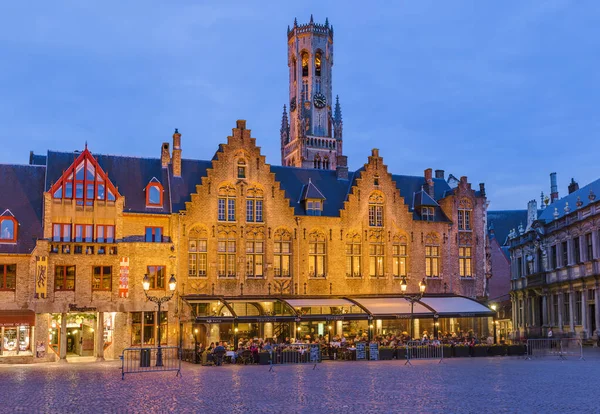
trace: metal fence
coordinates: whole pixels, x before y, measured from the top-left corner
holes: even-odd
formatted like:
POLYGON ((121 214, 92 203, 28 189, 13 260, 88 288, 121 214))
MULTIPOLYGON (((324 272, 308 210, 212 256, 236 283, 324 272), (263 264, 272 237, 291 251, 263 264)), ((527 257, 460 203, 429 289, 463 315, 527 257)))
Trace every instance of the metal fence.
POLYGON ((531 339, 527 340, 527 359, 530 360, 534 358, 538 358, 552 356, 562 359, 566 359, 568 357, 575 357, 580 360, 584 360, 583 355, 583 350, 582 341, 577 338, 555 338, 551 339, 531 339))
POLYGON ((287 345, 275 346, 273 350, 270 353, 270 358, 271 366, 270 371, 273 371, 273 364, 314 364, 313 369, 316 369, 316 364, 322 362, 321 347, 319 344, 291 344, 287 345))
POLYGON ((408 341, 406 344, 406 364, 411 365, 411 360, 439 360, 440 364, 443 360, 443 345, 439 344, 434 345, 429 343, 423 343, 420 341, 408 341))
POLYGON ((177 371, 176 376, 181 376, 181 366, 180 351, 178 347, 161 347, 159 352, 159 348, 155 347, 147 348, 126 348, 120 357, 122 361, 122 379, 124 379, 125 374, 151 372, 177 371))

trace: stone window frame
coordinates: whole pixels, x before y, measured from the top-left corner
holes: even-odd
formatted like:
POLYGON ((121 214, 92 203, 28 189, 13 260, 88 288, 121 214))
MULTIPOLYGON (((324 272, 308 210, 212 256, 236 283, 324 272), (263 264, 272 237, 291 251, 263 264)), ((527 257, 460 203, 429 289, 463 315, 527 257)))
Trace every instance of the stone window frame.
POLYGON ((291 232, 285 229, 277 229, 274 234, 273 267, 274 277, 280 279, 290 279, 293 275, 293 242, 291 232), (287 260, 288 266, 288 273, 283 275, 283 264, 285 260, 287 260), (283 251, 284 244, 288 245, 287 251, 283 251), (279 269, 279 272, 276 270, 279 269))
POLYGON ((441 261, 439 237, 437 234, 432 232, 425 236, 425 277, 430 278, 434 278, 436 279, 441 277, 441 261), (433 271, 434 267, 437 271, 435 272, 433 271))
POLYGON ((76 265, 55 265, 54 278, 54 291, 75 291, 76 285, 76 265), (73 273, 73 283, 72 288, 67 288, 68 277, 69 269, 72 269, 73 273), (62 283, 58 284, 59 279, 62 283))
POLYGON ((208 231, 203 227, 196 227, 191 229, 188 233, 188 277, 193 278, 206 278, 208 275, 208 231), (192 267, 191 265, 192 259, 193 258, 195 271, 192 274, 192 267), (204 246, 201 251, 201 245, 204 246), (194 246, 192 249, 192 242, 194 246), (203 261, 203 267, 201 265, 203 261))
POLYGON ((0 264, 0 291, 16 291, 17 273, 17 264, 5 263, 7 264, 0 264), (14 269, 14 276, 12 282, 12 287, 9 287, 8 279, 9 267, 14 269))
POLYGON ((149 279, 150 285, 150 290, 165 290, 167 285, 166 281, 167 277, 166 266, 164 265, 155 264, 151 265, 147 265, 147 275, 149 279), (158 278, 162 272, 162 279, 158 278), (162 286, 158 285, 161 280, 162 282, 162 286))
POLYGON ((308 263, 308 277, 312 279, 326 279, 327 275, 327 240, 324 232, 318 230, 314 230, 309 234, 308 263), (318 268, 322 267, 322 273, 318 273, 318 268), (312 265, 314 270, 311 273, 310 266, 312 265))
POLYGON ((217 221, 222 222, 236 222, 236 204, 237 192, 234 186, 229 184, 225 184, 220 187, 218 191, 217 208, 217 221))
POLYGON ((472 221, 473 205, 470 199, 466 198, 459 199, 458 212, 458 231, 473 231, 472 221))
POLYGON ((369 195, 368 205, 369 227, 378 227, 376 228, 384 227, 384 211, 385 199, 383 193, 380 191, 374 191, 369 195))
POLYGON ((356 232, 354 232, 347 234, 345 246, 346 258, 346 278, 353 279, 358 279, 362 278, 361 268, 362 254, 362 243, 360 235, 356 232))
POLYGON ((392 274, 395 279, 400 279, 403 277, 408 277, 408 262, 409 258, 408 253, 408 238, 404 235, 395 235, 392 241, 392 274))

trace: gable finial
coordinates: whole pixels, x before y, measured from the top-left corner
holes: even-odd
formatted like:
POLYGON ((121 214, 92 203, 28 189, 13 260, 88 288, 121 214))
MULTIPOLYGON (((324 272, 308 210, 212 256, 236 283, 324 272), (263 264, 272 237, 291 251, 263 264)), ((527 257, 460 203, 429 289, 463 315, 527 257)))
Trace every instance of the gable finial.
POLYGON ((325 23, 325 27, 328 27, 329 25, 328 18, 326 17, 325 23))
POLYGON ((87 150, 88 146, 87 139, 85 142, 85 150, 87 150))
POLYGON ((311 178, 309 176, 309 184, 311 184, 311 178))
POLYGON ((178 133, 178 128, 175 128, 175 132, 173 133, 178 133))
POLYGON ((313 24, 314 23, 313 16, 313 15, 311 12, 310 23, 313 24))

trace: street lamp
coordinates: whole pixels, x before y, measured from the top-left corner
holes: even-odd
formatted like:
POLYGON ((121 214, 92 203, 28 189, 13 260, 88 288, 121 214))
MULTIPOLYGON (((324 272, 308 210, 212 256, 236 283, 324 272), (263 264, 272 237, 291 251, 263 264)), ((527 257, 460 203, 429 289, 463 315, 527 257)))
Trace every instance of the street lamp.
POLYGON ((424 295, 426 288, 426 282, 424 278, 419 282, 419 293, 413 294, 406 294, 407 286, 406 276, 403 276, 400 285, 401 290, 403 298, 407 299, 410 303, 411 307, 410 328, 410 333, 411 339, 413 339, 414 333, 414 303, 419 301, 424 295))
POLYGON ((169 289, 171 293, 169 295, 161 297, 153 296, 149 295, 148 292, 150 288, 150 280, 148 274, 145 274, 142 284, 146 298, 152 302, 158 304, 158 311, 157 315, 158 319, 158 340, 156 366, 161 368, 163 365, 162 355, 161 340, 161 308, 162 304, 168 302, 173 296, 175 292, 176 286, 176 280, 173 274, 171 276, 168 283, 169 289))
POLYGON ((490 305, 490 308, 494 311, 493 322, 494 332, 493 330, 494 338, 494 344, 498 343, 497 342, 497 329, 498 321, 496 320, 497 318, 497 303, 496 305, 495 303, 490 305))

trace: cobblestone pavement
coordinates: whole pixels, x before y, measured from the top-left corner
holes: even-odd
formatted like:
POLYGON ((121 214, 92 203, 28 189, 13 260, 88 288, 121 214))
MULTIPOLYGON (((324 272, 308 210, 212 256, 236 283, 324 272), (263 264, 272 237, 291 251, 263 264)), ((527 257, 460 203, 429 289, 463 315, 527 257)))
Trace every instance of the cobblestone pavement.
POLYGON ((119 362, 20 365, 0 366, 0 400, 4 408, 10 412, 87 413, 114 412, 148 413, 153 412, 274 413, 353 413, 425 412, 430 413, 493 413, 516 412, 531 413, 576 412, 585 413, 600 412, 600 396, 598 392, 600 365, 600 352, 589 350, 585 361, 548 359, 528 361, 509 357, 449 359, 440 364, 434 361, 416 361, 413 366, 405 366, 402 361, 350 362, 331 361, 320 364, 314 370, 312 365, 276 366, 271 373, 268 366, 235 366, 207 367, 182 363, 183 378, 176 378, 174 372, 160 373, 132 374, 121 380, 119 362))

